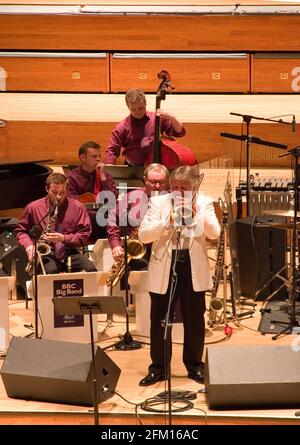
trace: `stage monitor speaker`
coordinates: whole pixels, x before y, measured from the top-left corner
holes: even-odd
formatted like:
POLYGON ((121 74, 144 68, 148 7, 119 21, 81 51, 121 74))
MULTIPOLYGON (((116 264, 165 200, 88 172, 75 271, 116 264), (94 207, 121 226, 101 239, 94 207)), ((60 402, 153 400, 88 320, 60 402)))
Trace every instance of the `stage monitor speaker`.
MULTIPOLYGON (((286 265, 286 230, 281 229, 269 226, 273 223, 284 223, 286 218, 278 217, 259 217, 247 217, 236 221, 237 250, 238 262, 239 278, 241 294, 246 297, 259 300, 264 300, 282 285, 283 281, 279 278, 274 278, 256 297, 256 292, 281 269, 286 265)), ((285 286, 274 295, 273 300, 281 300, 286 298, 287 291, 285 286)), ((286 270, 281 275, 285 277, 286 270)))
MULTIPOLYGON (((91 345, 87 344, 46 340, 14 337, 11 342, 1 370, 2 379, 8 396, 14 398, 71 404, 93 406, 93 386, 91 345)), ((96 375, 99 403, 113 396, 120 374, 120 369, 99 346, 95 346, 95 355, 96 375)))
POLYGON ((288 407, 299 406, 300 396, 300 354, 296 344, 296 349, 290 344, 285 346, 253 346, 231 347, 208 347, 206 353, 204 382, 206 387, 208 403, 209 407, 213 409, 221 408, 226 409, 232 408, 249 409, 256 407, 288 407))
POLYGON ((1 261, 8 255, 12 254, 19 246, 17 239, 10 233, 6 231, 0 234, 0 261, 1 261))
POLYGON ((24 299, 27 293, 26 281, 31 279, 26 272, 25 269, 28 262, 28 258, 24 248, 19 245, 17 240, 13 234, 13 232, 18 223, 18 219, 6 217, 8 218, 0 218, 0 260, 3 266, 3 269, 6 274, 15 276, 16 280, 16 286, 18 293, 17 298, 24 299))
MULTIPOLYGON (((17 246, 10 250, 1 261, 4 270, 6 274, 11 275, 16 277, 16 285, 18 292, 18 299, 25 299, 27 291, 26 286, 26 281, 31 279, 27 273, 26 273, 25 269, 28 262, 28 258, 24 248, 18 244, 16 240, 17 246)), ((10 238, 15 238, 12 234, 10 238)))

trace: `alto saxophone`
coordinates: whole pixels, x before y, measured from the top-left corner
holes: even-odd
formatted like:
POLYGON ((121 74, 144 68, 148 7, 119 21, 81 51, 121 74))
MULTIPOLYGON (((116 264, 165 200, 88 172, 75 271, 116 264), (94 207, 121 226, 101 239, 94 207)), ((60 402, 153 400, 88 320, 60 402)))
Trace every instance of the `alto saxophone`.
MULTIPOLYGON (((51 251, 51 248, 46 238, 46 234, 53 232, 57 217, 58 209, 58 202, 54 204, 52 212, 52 216, 49 215, 49 219, 38 240, 36 246, 36 252, 38 261, 41 265, 42 271, 44 275, 46 274, 42 259, 42 256, 48 255, 51 251)), ((34 258, 27 263, 25 270, 28 275, 32 276, 34 269, 34 258)))
MULTIPOLYGON (((135 229, 129 238, 127 242, 127 265, 133 259, 139 259, 143 258, 146 252, 146 247, 142 242, 137 239, 137 229, 135 229)), ((125 271, 125 256, 124 253, 119 261, 115 262, 112 266, 109 271, 109 275, 106 281, 106 285, 111 288, 115 286, 119 281, 123 275, 125 271)))

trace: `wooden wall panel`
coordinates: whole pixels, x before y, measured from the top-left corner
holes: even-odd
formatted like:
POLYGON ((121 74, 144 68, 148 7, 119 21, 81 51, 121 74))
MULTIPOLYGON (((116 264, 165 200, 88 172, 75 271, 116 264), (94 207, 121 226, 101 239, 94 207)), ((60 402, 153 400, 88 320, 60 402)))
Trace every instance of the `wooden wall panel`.
POLYGON ((175 92, 240 92, 247 93, 250 88, 250 69, 249 58, 246 54, 242 55, 185 54, 180 55, 168 54, 164 55, 146 54, 127 54, 118 53, 111 55, 111 88, 112 92, 125 92, 134 85, 135 87, 143 89, 146 92, 156 92, 160 81, 157 79, 157 75, 162 69, 168 71, 172 76, 172 80, 176 79, 175 92))
POLYGON ((109 58, 87 58, 39 57, 0 57, 0 67, 6 71, 6 91, 48 91, 71 92, 108 92, 110 87, 109 82, 109 58))
POLYGON ((251 92, 258 93, 300 93, 300 54, 271 54, 260 54, 252 55, 251 70, 251 92))
POLYGON ((104 147, 108 140, 112 126, 110 123, 66 122, 24 121, 12 121, 7 123, 5 127, 0 129, 0 143, 4 149, 3 151, 8 155, 17 157, 21 154, 26 158, 33 159, 53 159, 55 164, 74 163, 78 163, 78 148, 84 142, 92 140, 104 147))
POLYGON ((238 16, 224 15, 181 15, 167 16, 154 15, 124 16, 112 15, 11 15, 1 14, 0 19, 0 49, 27 50, 72 50, 129 51, 235 51, 295 51, 300 50, 300 41, 297 37, 300 26, 300 15, 242 15, 238 16))
MULTIPOLYGON (((55 164, 73 164, 78 162, 77 152, 80 145, 89 140, 93 140, 101 144, 103 152, 112 130, 116 122, 56 122, 34 121, 9 121, 5 127, 0 128, 0 143, 2 158, 6 156, 15 156, 16 160, 21 156, 30 159, 53 159, 55 164)), ((198 162, 212 161, 212 167, 215 159, 225 154, 234 153, 235 165, 239 165, 240 142, 234 140, 220 137, 220 131, 236 134, 240 134, 240 124, 218 123, 185 123, 187 135, 180 139, 181 143, 191 148, 197 157, 198 162)), ((262 139, 279 143, 286 144, 291 148, 298 144, 299 138, 300 124, 294 134, 289 129, 279 125, 265 124, 251 124, 251 134, 262 139)), ((278 149, 252 144, 251 149, 251 167, 275 168, 290 167, 290 157, 278 158, 283 151, 278 149)), ((242 149, 243 165, 245 165, 245 145, 242 149)), ((123 160, 119 158, 118 162, 123 164, 123 160)))

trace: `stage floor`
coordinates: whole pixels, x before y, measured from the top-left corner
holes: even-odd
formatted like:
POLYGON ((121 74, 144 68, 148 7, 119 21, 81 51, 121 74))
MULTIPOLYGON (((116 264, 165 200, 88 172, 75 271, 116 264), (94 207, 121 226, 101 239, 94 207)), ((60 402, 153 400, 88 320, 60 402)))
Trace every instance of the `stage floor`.
MULTIPOLYGON (((116 395, 99 404, 100 424, 107 425, 136 425, 140 424, 151 425, 168 425, 168 414, 147 412, 136 406, 149 398, 155 397, 159 393, 166 390, 165 382, 160 382, 148 387, 141 387, 137 384, 141 378, 146 375, 149 362, 149 345, 145 345, 139 350, 121 351, 111 348, 105 351, 122 371, 116 387, 116 395)), ((297 407, 286 409, 254 409, 232 410, 209 410, 205 395, 201 392, 205 385, 200 385, 186 376, 186 371, 181 359, 182 347, 181 343, 173 343, 173 350, 171 387, 173 391, 178 390, 196 391, 197 398, 192 401, 194 408, 181 412, 172 414, 172 423, 188 425, 243 424, 253 425, 262 424, 300 424, 300 420, 295 415, 297 407)), ((39 425, 43 424, 58 425, 84 425, 93 424, 93 408, 8 398, 1 378, 0 381, 0 425, 39 425)), ((206 331, 206 346, 212 346, 226 348, 230 346, 271 345, 290 345, 294 336, 290 334, 273 341, 270 334, 263 335, 257 330, 261 316, 259 310, 262 304, 258 302, 255 312, 251 318, 240 320, 238 324, 232 320, 229 324, 233 329, 232 335, 228 338, 224 333, 224 324, 206 331)), ((33 313, 31 301, 27 310, 24 302, 11 300, 10 305, 10 335, 24 337, 31 334, 32 330, 29 326, 33 321, 33 313)), ((106 331, 104 335, 100 335, 98 343, 102 348, 115 343, 126 330, 125 318, 120 316, 114 316, 112 324, 106 331)), ((149 342, 148 338, 135 335, 135 317, 130 317, 129 327, 134 339, 149 342)), ((101 333, 106 325, 105 316, 100 315, 97 332, 101 333)), ((163 411, 167 411, 167 407, 158 407, 163 411)))

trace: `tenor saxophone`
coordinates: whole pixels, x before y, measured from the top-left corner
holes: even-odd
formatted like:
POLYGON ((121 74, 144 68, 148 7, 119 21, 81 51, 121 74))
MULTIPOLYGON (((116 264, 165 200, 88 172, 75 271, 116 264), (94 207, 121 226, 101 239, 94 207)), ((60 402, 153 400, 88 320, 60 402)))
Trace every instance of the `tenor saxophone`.
MULTIPOLYGON (((58 202, 53 206, 52 216, 49 215, 49 219, 38 240, 36 246, 36 252, 38 261, 37 262, 41 264, 42 271, 44 275, 46 274, 45 269, 43 263, 42 257, 49 254, 51 252, 51 248, 46 238, 46 234, 53 232, 57 217, 58 209, 58 202)), ((28 275, 31 276, 33 275, 34 267, 34 258, 27 263, 25 270, 28 275)))

